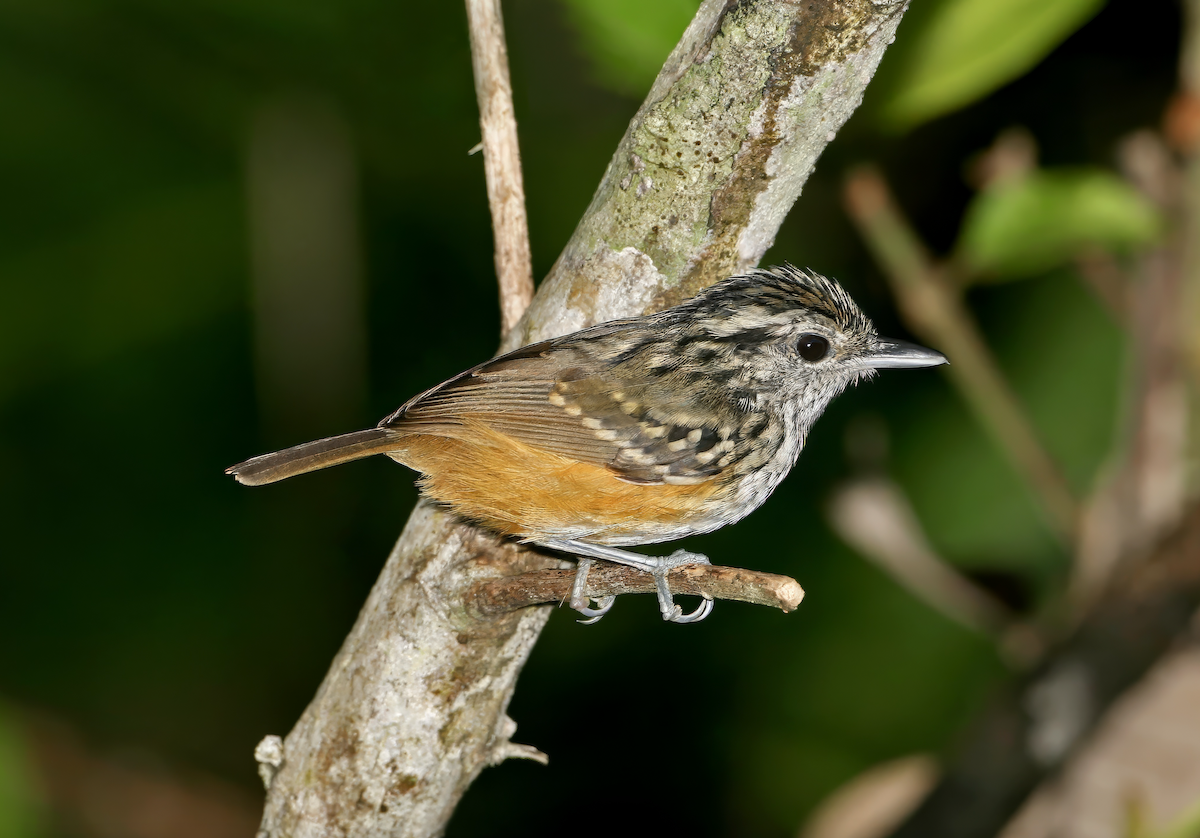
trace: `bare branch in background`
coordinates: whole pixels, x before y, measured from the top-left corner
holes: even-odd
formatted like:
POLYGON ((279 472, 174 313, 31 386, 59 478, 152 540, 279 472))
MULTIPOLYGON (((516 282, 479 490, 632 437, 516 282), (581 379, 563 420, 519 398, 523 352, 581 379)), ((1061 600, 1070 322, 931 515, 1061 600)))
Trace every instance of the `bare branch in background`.
POLYGON ((1056 779, 1042 785, 998 838, 1150 838, 1187 838, 1200 834, 1200 728, 1195 721, 1200 702, 1200 646, 1194 633, 1190 640, 1166 656, 1138 685, 1123 696, 1080 752, 1056 779), (1143 829, 1130 828, 1135 819, 1143 823, 1143 829))
MULTIPOLYGON (((1186 629, 1200 602, 1200 505, 1185 513, 1187 409, 1181 352, 1195 326, 1180 320, 1188 274, 1182 264, 1192 245, 1184 219, 1200 188, 1177 189, 1182 178, 1156 138, 1146 131, 1123 144, 1121 157, 1126 176, 1168 218, 1169 236, 1138 259, 1131 270, 1104 255, 1087 254, 1078 261, 1086 279, 1130 335, 1132 358, 1123 438, 1100 487, 1079 510, 983 344, 960 298, 964 281, 950 281, 951 265, 936 265, 895 205, 880 174, 868 168, 855 173, 846 184, 847 207, 890 279, 909 325, 952 357, 948 372, 1059 524, 1064 543, 1076 556, 1068 614, 1077 627, 1047 649, 1037 670, 1015 690, 1002 693, 973 728, 935 790, 893 836, 929 838, 981 838, 995 836, 1035 788, 1043 801, 1055 794, 1047 783, 1080 752, 1115 701, 1149 671, 1186 629)), ((1029 152, 1001 137, 982 180, 1002 178, 1033 164, 1029 152)), ((1041 813, 1025 816, 1012 835, 1047 834, 1044 804, 1041 813)))
POLYGON ((1177 523, 1185 508, 1188 405, 1184 357, 1186 334, 1179 316, 1184 304, 1180 171, 1158 135, 1142 130, 1121 142, 1118 155, 1125 177, 1164 213, 1169 229, 1163 241, 1138 256, 1121 280, 1126 301, 1121 320, 1130 337, 1130 357, 1126 377, 1126 406, 1119 425, 1124 429, 1108 471, 1086 506, 1069 594, 1072 607, 1079 614, 1101 590, 1122 562, 1137 561, 1154 542, 1177 523))
POLYGON ((1002 131, 990 147, 975 157, 969 164, 968 179, 974 189, 979 190, 996 187, 1025 178, 1037 167, 1038 148, 1033 137, 1024 127, 1012 127, 1002 131))
POLYGON ((495 264, 501 303, 501 332, 506 335, 518 321, 532 300, 534 291, 528 226, 516 123, 500 0, 466 0, 472 59, 482 135, 482 144, 489 204, 493 225, 495 264))
POLYGON ((1115 322, 1127 327, 1128 312, 1127 308, 1130 291, 1128 274, 1112 254, 1097 250, 1089 250, 1075 257, 1075 266, 1081 277, 1115 322))
POLYGON ((869 558, 926 604, 967 628, 997 636, 1014 621, 1014 616, 1004 604, 963 576, 936 555, 924 535, 914 512, 900 488, 885 478, 865 478, 843 484, 835 493, 830 504, 829 518, 840 537, 848 544, 869 558))
POLYGON ((1112 703, 1149 671, 1189 626, 1200 603, 1200 506, 1195 506, 1180 526, 1142 561, 1118 573, 1087 616, 1065 640, 1051 648, 1039 669, 1019 689, 1000 695, 977 722, 937 788, 906 823, 890 835, 894 838, 994 838, 1033 789, 1056 773, 1087 740, 1112 703))
MULTIPOLYGON (((1181 240, 1184 280, 1184 304, 1178 311, 1183 323, 1191 326, 1185 336, 1184 355, 1190 371, 1193 403, 1198 399, 1197 392, 1200 388, 1200 330, 1194 326, 1200 322, 1200 0, 1187 0, 1183 3, 1184 21, 1180 67, 1180 89, 1168 110, 1165 127, 1168 141, 1184 157, 1184 179, 1186 194, 1182 208, 1181 240)), ((1200 410, 1193 410, 1189 436, 1193 441, 1200 440, 1200 410)))
POLYGON ((878 838, 893 829, 911 813, 936 783, 940 771, 935 758, 927 754, 915 754, 875 765, 841 787, 822 803, 808 821, 800 834, 800 838, 878 838))
MULTIPOLYGON (((1186 274, 1180 262, 1191 246, 1182 217, 1200 192, 1189 188, 1180 194, 1174 165, 1153 135, 1144 132, 1122 145, 1122 163, 1128 179, 1163 210, 1172 232, 1135 263, 1136 276, 1128 276, 1111 260, 1101 265, 1105 275, 1088 277, 1102 298, 1122 313, 1118 320, 1130 333, 1133 356, 1125 436, 1108 478, 1083 509, 1077 529, 1064 531, 1077 556, 1071 601, 1078 624, 1072 634, 1049 648, 1038 671, 1014 693, 1001 695, 976 726, 935 791, 894 835, 957 838, 994 836, 1027 797, 1073 758, 1119 696, 1143 677, 1187 627, 1200 602, 1200 507, 1193 506, 1183 523, 1187 405, 1180 353, 1188 338, 1179 320, 1186 274)), ((879 174, 862 170, 847 183, 847 204, 895 285, 898 298, 915 331, 940 338, 958 368, 960 386, 977 404, 977 411, 993 427, 1049 509, 1066 506, 1053 500, 1058 491, 1037 460, 1031 429, 1024 444, 1015 418, 1029 425, 1008 392, 994 386, 1001 380, 990 357, 966 350, 983 349, 959 300, 895 207, 879 174)), ((1013 834, 1034 834, 1046 824, 1029 814, 1013 834)), ((1098 259, 1090 257, 1083 266, 1094 270, 1098 259)), ((1039 800, 1053 793, 1043 788, 1039 800)))
POLYGON ((1039 500, 1048 520, 1065 546, 1074 543, 1079 515, 1078 505, 1056 463, 1043 446, 1021 404, 1009 386, 980 333, 973 317, 963 305, 960 294, 933 263, 924 247, 896 205, 880 172, 865 166, 848 175, 844 190, 846 208, 887 276, 906 324, 919 336, 946 354, 952 362, 945 370, 972 409, 977 419, 990 433, 1039 500))

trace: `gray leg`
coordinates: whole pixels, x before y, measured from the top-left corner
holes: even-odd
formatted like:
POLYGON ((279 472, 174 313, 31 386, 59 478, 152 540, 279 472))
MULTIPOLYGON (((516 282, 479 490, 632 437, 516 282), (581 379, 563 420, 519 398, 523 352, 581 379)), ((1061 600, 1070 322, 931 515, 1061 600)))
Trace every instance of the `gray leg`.
MULTIPOLYGON (((587 605, 582 596, 587 570, 583 564, 590 559, 600 559, 633 567, 650 573, 654 576, 660 609, 664 620, 680 623, 698 622, 708 616, 712 609, 713 602, 708 596, 694 612, 684 615, 681 608, 674 603, 667 581, 667 575, 673 568, 688 564, 712 564, 705 555, 679 550, 667 557, 647 556, 611 547, 576 540, 540 541, 544 547, 580 556, 580 566, 573 589, 572 606, 587 616, 593 616, 594 610, 589 608, 585 611, 576 606, 576 594, 580 600, 580 605, 587 605)), ((602 603, 601 617, 611 607, 610 603, 602 603)))
POLYGON ((593 560, 589 558, 579 557, 577 572, 574 580, 570 602, 571 607, 589 619, 577 621, 582 624, 589 625, 593 624, 603 617, 611 608, 617 597, 609 595, 596 600, 598 607, 594 609, 588 606, 589 598, 584 595, 587 577, 593 560))

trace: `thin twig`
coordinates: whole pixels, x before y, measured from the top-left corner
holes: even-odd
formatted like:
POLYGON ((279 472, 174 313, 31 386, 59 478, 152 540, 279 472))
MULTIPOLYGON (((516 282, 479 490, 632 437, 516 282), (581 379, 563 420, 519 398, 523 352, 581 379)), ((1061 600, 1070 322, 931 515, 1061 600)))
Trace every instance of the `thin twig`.
POLYGON ((1110 317, 1122 327, 1129 328, 1128 302, 1130 297, 1129 278, 1127 272, 1113 255, 1097 248, 1085 250, 1074 257, 1075 269, 1110 317))
POLYGON ((922 601, 949 618, 972 630, 997 635, 1014 624, 1016 618, 1009 608, 937 555, 922 530, 916 515, 900 487, 885 477, 867 477, 844 483, 834 491, 828 509, 829 520, 842 539, 872 561, 922 601))
POLYGON ((501 299, 502 333, 507 333, 519 320, 533 298, 531 255, 517 132, 500 0, 466 0, 475 85, 479 109, 486 180, 495 244, 495 264, 501 299))
POLYGON ((1079 515, 1077 503, 1058 467, 1040 441, 1025 411, 1006 381, 970 313, 963 306, 959 292, 945 282, 916 235, 895 204, 879 171, 865 166, 849 174, 843 191, 848 211, 887 276, 907 324, 916 333, 942 351, 952 360, 947 372, 983 426, 988 430, 1039 500, 1055 530, 1066 545, 1073 544, 1079 515))
MULTIPOLYGON (((1170 104, 1165 121, 1165 132, 1169 141, 1184 160, 1183 231, 1183 249, 1185 293, 1185 305, 1182 310, 1184 323, 1195 324, 1200 316, 1200 240, 1196 239, 1200 231, 1200 0, 1187 0, 1183 5, 1184 9, 1180 67, 1180 89, 1170 104)), ((1185 337, 1184 349, 1191 374, 1193 392, 1200 389, 1200 330, 1192 328, 1185 337)), ((1191 429, 1193 434, 1200 433, 1194 419, 1191 429)))
MULTIPOLYGON (((700 565, 690 565, 675 569, 667 576, 673 593, 739 601, 778 608, 786 613, 796 609, 805 595, 801 586, 790 577, 738 568, 700 565)), ((548 569, 474 583, 463 599, 482 616, 493 616, 532 605, 564 602, 570 598, 575 569, 548 569)), ((586 593, 589 597, 654 592, 654 578, 647 572, 614 564, 596 563, 589 572, 586 593)))

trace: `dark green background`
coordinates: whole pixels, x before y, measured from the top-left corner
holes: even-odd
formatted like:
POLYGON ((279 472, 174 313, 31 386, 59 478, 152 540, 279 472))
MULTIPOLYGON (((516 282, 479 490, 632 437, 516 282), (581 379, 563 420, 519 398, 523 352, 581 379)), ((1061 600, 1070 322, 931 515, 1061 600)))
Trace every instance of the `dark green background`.
MULTIPOLYGON (((136 748, 260 792, 251 750, 264 733, 285 734, 312 695, 415 501, 412 474, 379 459, 256 491, 235 485, 221 469, 249 455, 302 440, 260 431, 252 360, 245 172, 250 121, 260 107, 281 97, 321 97, 345 117, 358 158, 369 319, 369 397, 347 427, 300 427, 310 437, 368 426, 411 395, 492 354, 499 336, 482 160, 465 152, 480 139, 462 4, 248 0, 9 0, 0 6, 0 506, 5 535, 0 580, 0 707, 44 709, 74 724, 97 749, 136 748)), ((600 625, 580 627, 566 609, 554 614, 522 677, 509 712, 521 728, 515 738, 550 753, 550 768, 518 761, 486 770, 464 800, 449 836, 603 834, 792 835, 813 805, 850 776, 887 757, 945 749, 1007 672, 991 643, 926 608, 832 535, 822 516, 832 488, 853 471, 845 440, 853 428, 884 426, 892 443, 886 469, 905 485, 937 548, 1026 609, 1047 606, 1067 569, 1026 492, 938 371, 889 373, 844 395, 818 425, 796 471, 765 507, 739 526, 684 544, 721 562, 792 575, 808 593, 794 615, 724 602, 699 626, 663 625, 650 597, 624 597, 600 625)), ((963 177, 967 160, 1012 124, 1029 128, 1047 166, 1112 165, 1114 143, 1129 130, 1156 124, 1174 83, 1180 13, 1173 2, 1114 0, 1031 72, 972 105, 901 135, 881 130, 873 95, 828 150, 765 262, 788 260, 841 278, 885 334, 906 338, 881 277, 840 208, 840 179, 851 164, 880 161, 906 209, 934 250, 950 249, 971 193, 963 177)), ((549 0, 505 2, 536 276, 546 274, 584 209, 639 99, 605 88, 563 6, 549 0)), ((983 287, 968 298, 1015 385, 1078 492, 1088 489, 1114 432, 1123 348, 1119 330, 1067 268, 1029 281, 983 287)), ((921 24, 915 9, 899 41, 921 24)))

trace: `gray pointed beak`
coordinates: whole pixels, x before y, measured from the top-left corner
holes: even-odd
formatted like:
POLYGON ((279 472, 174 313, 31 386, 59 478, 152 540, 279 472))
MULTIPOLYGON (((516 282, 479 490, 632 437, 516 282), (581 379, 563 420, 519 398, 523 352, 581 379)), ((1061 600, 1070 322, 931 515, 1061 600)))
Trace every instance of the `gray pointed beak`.
POLYGON ((891 368, 916 368, 934 366, 950 363, 942 353, 909 342, 884 338, 878 338, 873 349, 860 356, 863 367, 876 369, 891 368))

